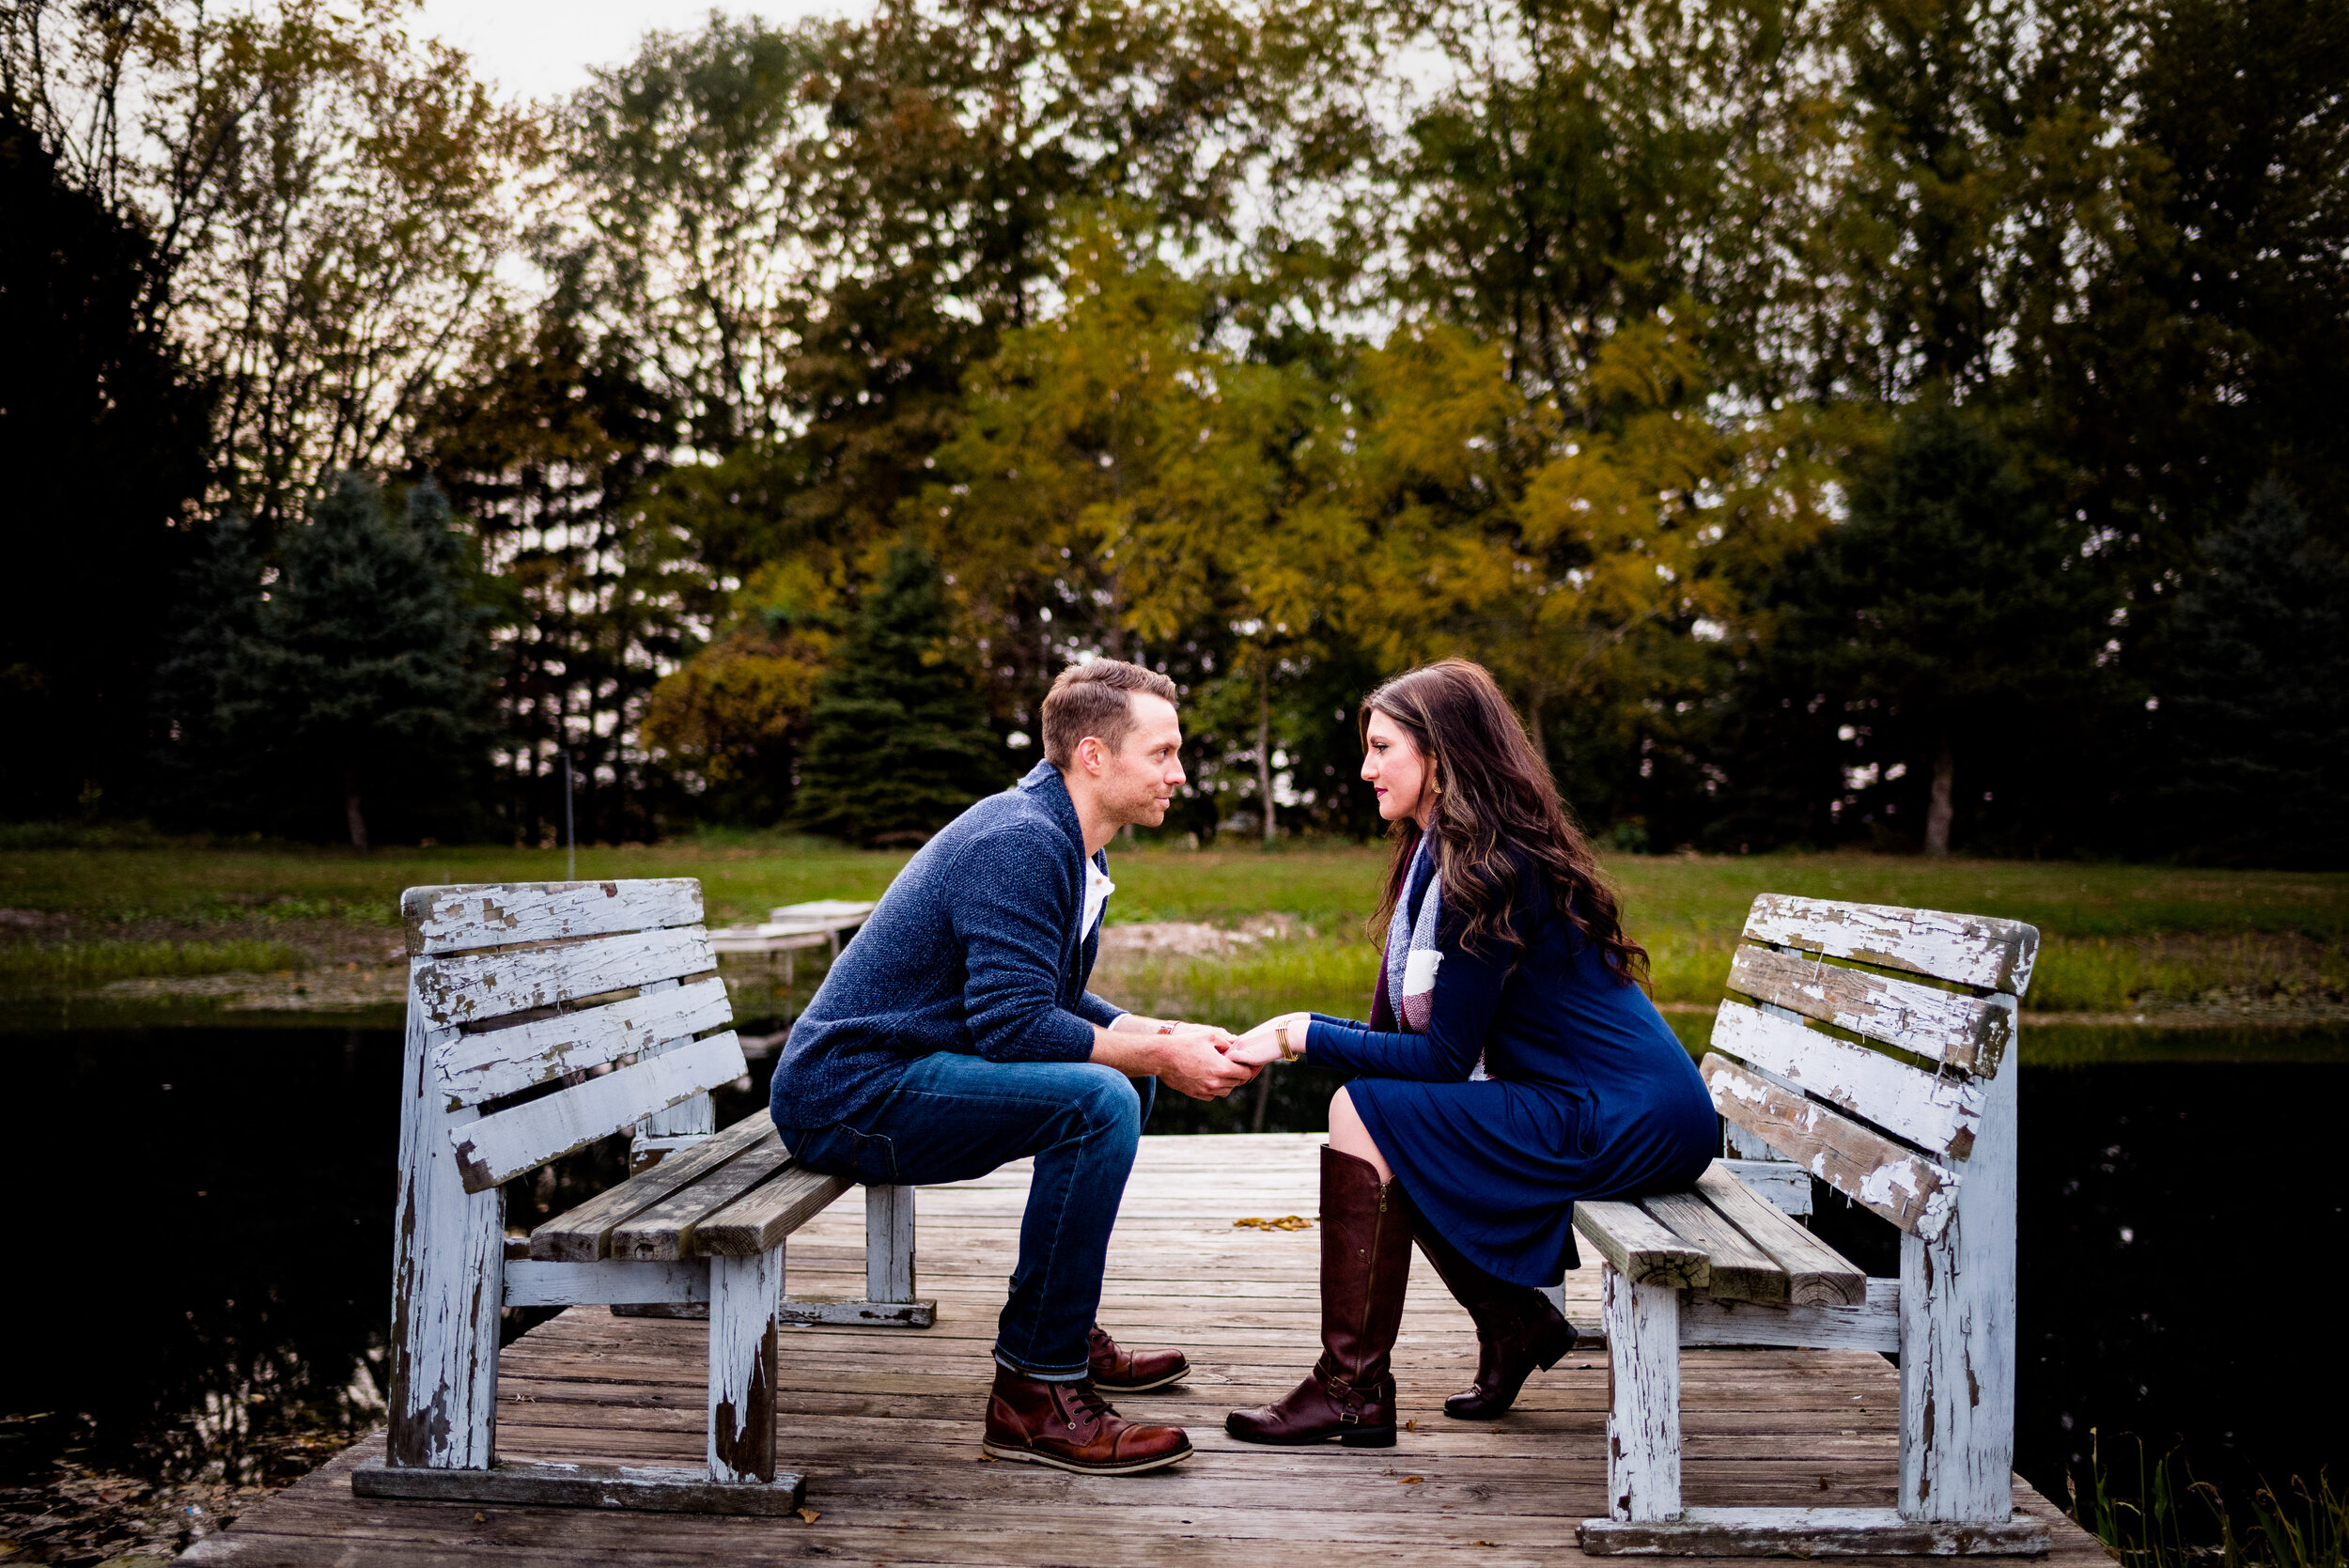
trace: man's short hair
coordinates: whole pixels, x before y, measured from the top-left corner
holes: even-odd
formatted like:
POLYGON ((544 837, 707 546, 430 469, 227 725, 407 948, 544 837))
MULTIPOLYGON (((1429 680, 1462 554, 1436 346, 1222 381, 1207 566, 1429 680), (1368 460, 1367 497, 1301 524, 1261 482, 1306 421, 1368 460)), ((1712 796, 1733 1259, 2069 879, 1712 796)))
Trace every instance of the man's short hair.
POLYGON ((1106 658, 1066 667, 1058 676, 1043 703, 1041 725, 1045 758, 1065 771, 1073 766, 1076 747, 1086 737, 1097 737, 1111 753, 1118 752, 1133 724, 1130 694, 1139 691, 1161 697, 1171 703, 1177 701, 1177 688, 1167 676, 1138 665, 1106 658))

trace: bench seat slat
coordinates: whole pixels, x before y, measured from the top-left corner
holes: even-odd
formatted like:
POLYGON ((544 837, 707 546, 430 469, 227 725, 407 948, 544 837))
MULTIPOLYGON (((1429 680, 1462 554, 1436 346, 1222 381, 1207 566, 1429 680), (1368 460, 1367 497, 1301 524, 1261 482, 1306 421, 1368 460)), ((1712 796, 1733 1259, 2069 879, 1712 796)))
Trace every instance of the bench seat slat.
POLYGON ((619 881, 417 887, 406 890, 401 899, 413 955, 440 955, 476 949, 701 924, 704 907, 701 884, 694 878, 658 878, 619 881))
POLYGON ((2018 996, 2026 992, 2040 937, 2036 927, 2019 922, 1929 910, 1876 906, 1766 893, 1755 898, 1744 933, 1749 940, 1813 951, 2018 996))
POLYGON ((1687 1288, 1706 1286, 1710 1280, 1708 1254, 1702 1249, 1687 1242, 1633 1203, 1611 1201, 1577 1202, 1573 1207, 1574 1229, 1596 1247, 1613 1267, 1632 1283, 1687 1288))
POLYGON ((611 1233, 609 1255, 617 1261, 668 1261, 694 1256, 691 1244, 694 1229, 708 1217, 784 1170, 792 1162, 779 1140, 760 1142, 656 1203, 629 1218, 611 1233))
POLYGON ((1970 1152, 1980 1122, 1983 1093, 1981 1081, 1960 1073, 1937 1077, 1890 1056, 1734 1001, 1720 1002, 1711 1040, 1714 1048, 1759 1068, 1913 1143, 1934 1157, 1963 1160, 1970 1152))
POLYGON ((1741 1181, 1723 1162, 1716 1160, 1697 1178, 1696 1194, 1784 1268, 1788 1283, 1787 1304, 1798 1307, 1859 1306, 1867 1299, 1866 1273, 1741 1181))
POLYGON ((416 966, 413 991, 430 1022, 443 1027, 476 1024, 518 1012, 552 1007, 622 989, 712 972, 717 965, 705 932, 699 925, 596 937, 554 946, 506 951, 468 953, 424 960, 416 966))
POLYGON ((436 1069, 454 1104, 474 1105, 524 1090, 567 1073, 600 1065, 732 1021, 725 983, 712 975, 688 985, 654 991, 574 1013, 564 1013, 511 1027, 454 1035, 436 1049, 436 1069))
POLYGON ((608 1257, 610 1234, 619 1224, 756 1145, 781 1141, 767 1111, 761 1110, 684 1150, 670 1154, 658 1163, 537 1228, 530 1236, 530 1256, 537 1261, 592 1262, 608 1257))
POLYGON ((1903 1231, 1928 1241, 1939 1237, 1952 1211, 1959 1179, 1952 1172, 1855 1123, 1832 1108, 1769 1080, 1719 1055, 1708 1052, 1700 1068, 1718 1110, 1784 1152, 1835 1189, 1884 1217, 1903 1231))
POLYGON ((1789 1299, 1789 1279, 1785 1269, 1695 1191, 1652 1193, 1638 1200, 1639 1206, 1688 1245, 1702 1249, 1707 1256, 1708 1291, 1719 1299, 1747 1301, 1766 1305, 1785 1305, 1789 1299))
POLYGON ((557 1093, 450 1128, 467 1192, 480 1192, 625 1128, 651 1113, 741 1076, 748 1068, 735 1032, 729 1031, 627 1065, 557 1093))
POLYGON ((699 1256, 752 1256, 782 1244, 801 1225, 856 1185, 850 1178, 823 1174, 794 1165, 696 1226, 692 1241, 692 1252, 699 1256))
POLYGON ((1944 991, 1918 983, 1828 964, 1816 956, 1742 945, 1733 955, 1728 988, 1787 1010, 1913 1052, 1986 1079, 1996 1074, 2015 1033, 2016 1002, 2002 992, 1981 997, 1944 991))

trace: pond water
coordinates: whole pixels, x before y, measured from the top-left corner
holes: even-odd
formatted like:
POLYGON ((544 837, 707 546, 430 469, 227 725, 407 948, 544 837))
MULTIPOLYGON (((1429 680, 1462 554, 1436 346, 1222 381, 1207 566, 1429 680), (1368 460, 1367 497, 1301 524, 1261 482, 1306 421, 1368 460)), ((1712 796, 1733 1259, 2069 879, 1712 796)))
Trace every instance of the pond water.
MULTIPOLYGON (((34 1487, 57 1461, 161 1481, 283 1482, 311 1467, 381 1417, 399 1040, 392 1031, 171 1029, 14 1032, 5 1038, 20 1126, 19 1227, 55 1241, 4 1294, 8 1351, 0 1399, 0 1483, 34 1487)), ((2345 1363, 2319 1313, 2327 1296, 2300 1285, 2342 1233, 2341 1200, 2328 1159, 2349 1069, 2338 1038, 2301 1043, 2323 1061, 2112 1063, 2024 1067, 2018 1469, 2061 1501, 2066 1470, 2085 1462, 2091 1432, 2140 1434, 2158 1450, 2182 1440, 2197 1473, 2235 1492, 2254 1477, 2349 1471, 2340 1422, 2345 1363)), ((1261 1111, 1249 1096, 1211 1108, 1164 1101, 1149 1131, 1318 1130, 1332 1079, 1303 1066, 1281 1071, 1261 1111)), ((617 1176, 618 1152, 607 1148, 510 1195, 519 1207, 547 1214, 617 1176)), ((1871 1272, 1891 1272, 1890 1227, 1829 1201, 1817 1222, 1871 1272)), ((764 1101, 762 1081, 720 1108, 728 1120, 764 1101)))

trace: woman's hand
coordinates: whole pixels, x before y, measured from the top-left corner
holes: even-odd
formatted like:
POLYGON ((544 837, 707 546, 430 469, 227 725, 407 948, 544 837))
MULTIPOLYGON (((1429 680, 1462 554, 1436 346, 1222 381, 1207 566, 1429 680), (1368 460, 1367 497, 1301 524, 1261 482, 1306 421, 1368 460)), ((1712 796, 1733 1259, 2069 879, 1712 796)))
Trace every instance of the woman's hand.
POLYGON ((1278 1032, 1283 1025, 1287 1027, 1289 1048, 1301 1055, 1306 1046, 1306 1032, 1311 1021, 1310 1012, 1299 1012, 1280 1016, 1260 1023, 1233 1044, 1229 1051, 1234 1059, 1259 1067, 1283 1059, 1278 1032))

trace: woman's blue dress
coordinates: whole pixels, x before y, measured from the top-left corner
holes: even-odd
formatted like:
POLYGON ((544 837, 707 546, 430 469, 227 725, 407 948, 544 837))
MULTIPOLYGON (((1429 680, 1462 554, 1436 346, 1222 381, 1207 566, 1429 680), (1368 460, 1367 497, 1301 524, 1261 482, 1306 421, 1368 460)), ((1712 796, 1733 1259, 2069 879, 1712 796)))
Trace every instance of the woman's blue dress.
MULTIPOLYGON (((1504 949, 1472 954, 1459 946, 1459 921, 1445 908, 1437 935, 1441 959, 1426 1033, 1397 1032, 1316 1015, 1306 1038, 1309 1060, 1350 1075, 1349 1096, 1397 1179, 1434 1227, 1479 1266, 1514 1284, 1553 1286, 1579 1262, 1570 1221, 1574 1202, 1630 1196, 1690 1184, 1719 1150, 1718 1122, 1706 1090, 1689 1057, 1641 988, 1620 982, 1601 948, 1579 936, 1542 887, 1519 898, 1511 924, 1527 943, 1513 964, 1504 949), (1470 1081, 1481 1053, 1489 1078, 1470 1081)), ((1433 870, 1423 858, 1408 894, 1415 918, 1433 870)), ((1391 1021, 1382 974, 1373 1022, 1391 1021)))

